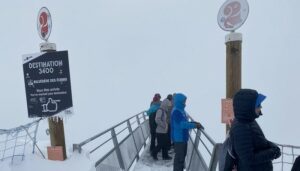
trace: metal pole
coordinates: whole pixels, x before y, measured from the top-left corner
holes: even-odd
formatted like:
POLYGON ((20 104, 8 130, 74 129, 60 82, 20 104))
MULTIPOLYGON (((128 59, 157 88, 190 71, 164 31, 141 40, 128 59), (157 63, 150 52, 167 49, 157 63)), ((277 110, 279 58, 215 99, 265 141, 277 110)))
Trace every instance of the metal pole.
MULTIPOLYGON (((144 134, 143 129, 142 129, 139 117, 139 115, 136 115, 137 122, 138 124, 138 128, 139 126, 142 131, 143 136, 144 140, 144 147, 146 147, 146 140, 148 140, 144 137, 146 137, 145 134, 148 134, 146 133, 144 134)), ((144 114, 143 115, 144 117, 144 114)), ((145 120, 144 121, 145 123, 145 120)), ((143 122, 143 124, 144 124, 144 123, 143 122)))
POLYGON ((223 144, 218 143, 216 144, 215 145, 213 149, 213 152, 211 158, 209 166, 209 171, 215 171, 216 169, 216 168, 218 161, 220 152, 222 145, 223 144))
POLYGON ((118 141, 116 135, 114 128, 112 129, 111 130, 111 134, 113 141, 115 149, 119 163, 119 164, 121 168, 121 169, 125 170, 124 162, 122 157, 118 141))
MULTIPOLYGON (((199 144, 200 140, 201 132, 198 128, 196 132, 196 133, 194 146, 192 151, 190 160, 188 164, 187 170, 190 170, 190 166, 192 161, 192 158, 194 154, 198 149, 199 144)), ((191 136, 190 139, 192 142, 191 136)))
POLYGON ((129 131, 129 132, 131 135, 133 139, 135 147, 137 152, 136 157, 138 161, 139 159, 139 152, 136 144, 135 137, 133 133, 132 128, 130 122, 130 120, 127 120, 127 124, 129 131))
MULTIPOLYGON (((232 99, 234 95, 237 91, 241 89, 241 73, 242 65, 241 67, 242 57, 242 34, 233 32, 225 36, 226 50, 226 98, 230 98, 232 99)), ((229 125, 226 125, 226 133, 227 133, 229 129, 229 125)))

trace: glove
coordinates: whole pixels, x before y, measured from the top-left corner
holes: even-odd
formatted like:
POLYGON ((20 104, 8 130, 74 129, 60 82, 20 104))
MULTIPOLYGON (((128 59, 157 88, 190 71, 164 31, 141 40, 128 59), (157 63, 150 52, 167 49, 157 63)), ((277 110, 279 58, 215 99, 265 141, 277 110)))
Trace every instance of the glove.
POLYGON ((204 129, 204 127, 198 122, 194 123, 196 124, 196 128, 199 129, 205 130, 204 129))
POLYGON ((274 159, 276 159, 280 157, 281 156, 281 152, 279 147, 275 146, 277 147, 273 148, 274 150, 273 149, 274 153, 274 159))

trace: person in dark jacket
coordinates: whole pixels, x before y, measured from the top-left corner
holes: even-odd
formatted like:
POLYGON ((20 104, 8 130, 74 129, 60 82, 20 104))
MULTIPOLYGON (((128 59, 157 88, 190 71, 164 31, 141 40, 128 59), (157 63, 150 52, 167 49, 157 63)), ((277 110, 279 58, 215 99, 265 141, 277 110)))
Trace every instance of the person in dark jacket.
POLYGON ((149 117, 149 124, 151 137, 150 146, 150 152, 152 153, 153 151, 156 147, 156 129, 157 125, 155 121, 156 113, 157 111, 160 107, 161 103, 160 98, 161 100, 161 97, 159 93, 156 93, 153 98, 152 103, 151 101, 150 107, 147 112, 147 114, 149 117))
POLYGON ((187 97, 183 94, 179 93, 176 93, 174 97, 174 106, 171 115, 171 132, 172 140, 174 143, 175 159, 174 157, 173 171, 183 171, 184 167, 184 163, 187 151, 187 144, 189 136, 189 129, 197 128, 201 128, 201 127, 200 123, 196 122, 189 122, 188 119, 186 111, 184 110, 186 105, 186 101, 187 97))
POLYGON ((294 163, 291 171, 300 171, 300 156, 298 156, 295 161, 294 163))
POLYGON ((234 95, 233 102, 234 114, 235 118, 232 125, 230 132, 232 137, 233 148, 236 154, 237 162, 237 171, 272 171, 273 169, 272 160, 277 158, 281 156, 280 148, 273 143, 267 140, 264 135, 263 132, 258 124, 255 119, 262 115, 261 108, 261 103, 265 100, 266 96, 259 94, 256 90, 248 89, 241 89, 234 95))
POLYGON ((170 102, 168 108, 167 117, 168 127, 168 131, 167 135, 168 133, 167 146, 168 150, 170 150, 172 145, 171 136, 171 114, 173 106, 173 95, 171 94, 170 93, 167 97, 167 98, 170 102))

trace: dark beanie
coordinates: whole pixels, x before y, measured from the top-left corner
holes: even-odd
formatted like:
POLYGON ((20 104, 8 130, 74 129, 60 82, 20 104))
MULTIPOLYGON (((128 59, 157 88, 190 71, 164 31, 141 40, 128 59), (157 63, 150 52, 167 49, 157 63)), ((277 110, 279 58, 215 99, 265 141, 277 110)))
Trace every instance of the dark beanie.
POLYGON ((158 102, 159 101, 161 97, 159 93, 156 93, 153 98, 153 102, 158 102))
POLYGON ((169 99, 171 102, 173 97, 170 93, 167 97, 168 101, 169 99))

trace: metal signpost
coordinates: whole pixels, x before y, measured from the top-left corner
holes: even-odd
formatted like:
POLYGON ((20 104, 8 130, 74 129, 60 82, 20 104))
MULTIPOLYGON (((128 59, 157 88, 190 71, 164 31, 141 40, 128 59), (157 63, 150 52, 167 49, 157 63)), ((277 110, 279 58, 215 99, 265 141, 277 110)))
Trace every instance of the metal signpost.
MULTIPOLYGON (((241 74, 242 46, 241 47, 242 41, 242 34, 234 32, 243 25, 247 18, 249 13, 249 6, 247 0, 228 0, 223 3, 220 9, 217 18, 220 28, 226 31, 229 31, 230 33, 226 35, 225 39, 226 47, 226 98, 232 99, 234 95, 241 87, 241 78, 242 78, 241 74)), ((226 133, 229 129, 229 124, 226 124, 226 133)))

